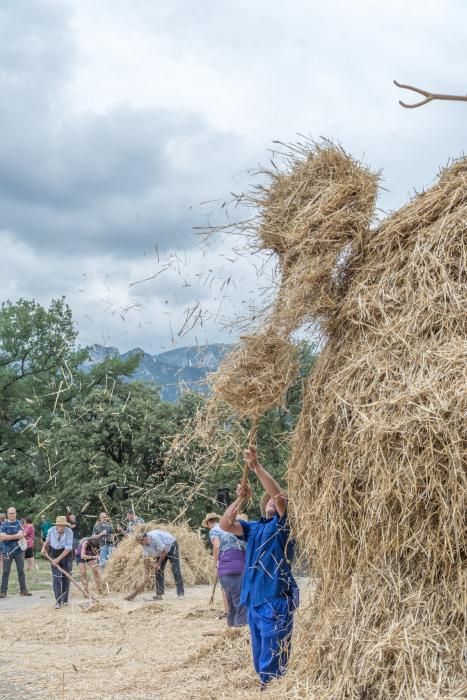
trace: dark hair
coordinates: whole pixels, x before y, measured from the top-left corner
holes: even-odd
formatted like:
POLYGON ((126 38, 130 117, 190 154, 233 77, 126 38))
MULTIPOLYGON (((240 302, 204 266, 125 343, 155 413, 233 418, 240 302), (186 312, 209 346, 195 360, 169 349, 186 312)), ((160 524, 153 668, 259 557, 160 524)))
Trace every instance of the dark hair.
POLYGON ((25 516, 25 522, 29 524, 32 524, 32 520, 31 516, 27 516, 26 518, 25 516))

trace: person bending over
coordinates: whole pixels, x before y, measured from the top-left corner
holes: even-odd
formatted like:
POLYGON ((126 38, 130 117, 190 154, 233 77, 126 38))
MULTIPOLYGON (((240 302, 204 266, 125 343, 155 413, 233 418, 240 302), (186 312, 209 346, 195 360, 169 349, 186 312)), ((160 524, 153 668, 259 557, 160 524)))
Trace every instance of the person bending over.
MULTIPOLYGON (((175 537, 168 532, 161 530, 153 530, 148 532, 143 532, 136 537, 136 541, 143 547, 143 553, 145 569, 148 575, 151 570, 151 558, 155 558, 155 566, 153 570, 155 574, 155 600, 162 600, 164 594, 165 570, 168 561, 170 561, 175 582, 178 598, 184 597, 184 586, 180 564, 179 548, 175 537)), ((144 583, 127 596, 125 600, 133 600, 136 595, 144 590, 144 583)))
POLYGON ((276 481, 258 461, 256 449, 250 446, 244 453, 246 464, 259 480, 265 492, 262 502, 263 517, 256 521, 237 520, 239 502, 251 496, 251 487, 237 486, 237 500, 228 507, 220 521, 221 529, 246 539, 245 571, 243 576, 240 603, 248 608, 248 623, 250 628, 254 666, 263 687, 270 681, 284 673, 288 661, 293 623, 293 615, 298 599, 298 588, 292 574, 291 567, 294 551, 294 542, 290 537, 290 530, 287 517, 287 500, 284 492, 276 481))

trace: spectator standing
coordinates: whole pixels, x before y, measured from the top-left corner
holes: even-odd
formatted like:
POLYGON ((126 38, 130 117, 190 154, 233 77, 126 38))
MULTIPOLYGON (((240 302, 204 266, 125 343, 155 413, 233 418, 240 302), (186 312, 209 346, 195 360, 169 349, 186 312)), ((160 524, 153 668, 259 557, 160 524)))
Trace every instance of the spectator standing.
POLYGON ((25 551, 26 571, 33 571, 34 567, 34 556, 35 534, 35 529, 32 523, 32 518, 28 516, 24 520, 25 522, 23 528, 27 547, 25 551))
POLYGON ((8 589, 8 585, 12 562, 15 561, 20 589, 20 595, 25 596, 30 596, 31 594, 26 587, 26 582, 24 570, 24 552, 19 542, 24 539, 24 532, 20 522, 17 518, 15 507, 10 507, 7 511, 7 516, 0 526, 0 540, 2 548, 3 564, 0 598, 6 598, 8 589))
POLYGON ((136 516, 134 510, 129 510, 127 513, 127 525, 126 529, 125 534, 129 535, 133 532, 134 528, 145 523, 144 518, 136 516))
MULTIPOLYGON (((0 540, 0 570, 2 570, 3 566, 3 558, 2 545, 0 540)), ((1 514, 0 512, 0 526, 6 518, 6 514, 2 512, 1 514)))
POLYGON ((52 526, 53 525, 51 521, 44 515, 40 515, 41 520, 40 525, 41 540, 41 544, 44 544, 46 540, 48 531, 52 526))
POLYGON ((127 510, 127 519, 126 526, 117 528, 118 532, 126 537, 132 534, 133 531, 136 527, 145 523, 144 518, 136 516, 134 510, 127 510))
POLYGON ((113 529, 109 517, 106 512, 101 512, 98 521, 93 529, 93 536, 98 537, 100 541, 99 562, 99 567, 104 568, 114 548, 114 540, 113 529))
POLYGON ((79 546, 80 539, 78 521, 77 517, 72 513, 68 512, 66 516, 67 521, 73 535, 73 549, 79 546))
POLYGON ((63 572, 58 569, 57 565, 67 573, 71 575, 72 565, 72 559, 73 535, 65 516, 57 516, 54 526, 48 530, 46 541, 43 545, 41 550, 41 554, 47 554, 52 559, 51 566, 53 587, 56 603, 54 608, 58 609, 69 604, 68 603, 70 582, 63 572))

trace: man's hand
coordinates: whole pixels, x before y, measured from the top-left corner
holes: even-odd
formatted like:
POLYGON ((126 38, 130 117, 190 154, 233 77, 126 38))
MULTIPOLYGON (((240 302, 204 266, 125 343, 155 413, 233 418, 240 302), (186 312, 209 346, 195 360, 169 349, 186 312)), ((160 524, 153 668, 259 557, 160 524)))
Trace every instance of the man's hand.
POLYGON ((244 486, 240 483, 239 483, 236 490, 237 496, 239 500, 248 500, 250 499, 252 494, 252 490, 249 484, 248 483, 244 486))
POLYGON ((258 460, 256 448, 250 444, 249 448, 244 451, 244 458, 247 465, 251 471, 255 472, 260 465, 258 460))
POLYGON ((59 560, 57 559, 53 559, 52 561, 51 559, 51 564, 56 567, 59 564, 59 560))

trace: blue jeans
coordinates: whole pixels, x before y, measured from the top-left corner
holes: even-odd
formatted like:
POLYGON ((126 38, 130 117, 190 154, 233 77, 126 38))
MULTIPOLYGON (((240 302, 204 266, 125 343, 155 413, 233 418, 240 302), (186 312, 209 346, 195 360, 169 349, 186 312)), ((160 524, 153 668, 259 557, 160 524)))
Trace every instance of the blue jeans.
MULTIPOLYGON (((68 603, 70 584, 70 580, 59 570, 55 567, 51 565, 53 590, 56 602, 61 604, 68 603)), ((59 565, 64 571, 71 575, 73 558, 71 551, 67 556, 60 560, 59 565)), ((53 559, 59 556, 64 551, 51 548, 49 554, 53 559)))
POLYGON ((242 579, 243 574, 223 574, 219 576, 220 584, 226 595, 229 609, 227 617, 227 625, 233 627, 239 627, 247 624, 247 611, 245 606, 240 603, 240 598, 242 579))
POLYGON ((175 541, 169 551, 166 558, 162 562, 160 568, 156 573, 155 578, 155 585, 156 595, 164 595, 165 583, 165 568, 167 564, 167 561, 170 561, 175 582, 177 594, 180 596, 184 595, 184 584, 181 571, 179 551, 178 543, 175 541))
POLYGON ((254 666, 263 685, 283 674, 286 668, 290 652, 292 630, 293 626, 293 614, 295 605, 292 597, 284 596, 272 600, 258 606, 248 608, 248 623, 250 628, 254 666))
POLYGON ((113 550, 113 546, 111 545, 103 545, 100 547, 99 554, 99 566, 103 568, 105 568, 105 566, 113 550))

